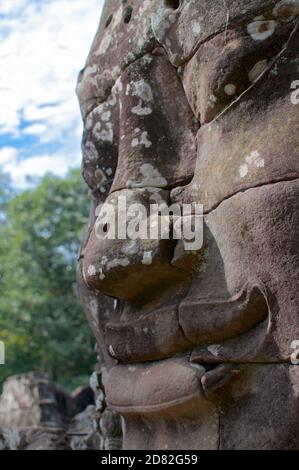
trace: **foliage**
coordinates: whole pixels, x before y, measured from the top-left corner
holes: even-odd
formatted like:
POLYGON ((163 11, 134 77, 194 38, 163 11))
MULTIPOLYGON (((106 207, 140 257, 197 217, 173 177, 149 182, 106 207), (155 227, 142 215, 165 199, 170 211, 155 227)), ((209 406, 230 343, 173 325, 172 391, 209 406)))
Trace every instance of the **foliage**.
MULTIPOLYGON (((75 278, 76 259, 88 214, 88 200, 87 191, 79 170, 74 170, 64 179, 51 175, 46 176, 33 188, 0 200, 0 212, 4 213, 4 218, 0 224, 0 340, 5 341, 6 353, 6 364, 0 367, 0 383, 6 377, 13 374, 33 370, 45 371, 51 374, 52 378, 66 385, 76 383, 76 378, 90 372, 94 360, 93 341, 76 295, 75 278)), ((0 194, 7 194, 3 177, 0 181, 0 194)))

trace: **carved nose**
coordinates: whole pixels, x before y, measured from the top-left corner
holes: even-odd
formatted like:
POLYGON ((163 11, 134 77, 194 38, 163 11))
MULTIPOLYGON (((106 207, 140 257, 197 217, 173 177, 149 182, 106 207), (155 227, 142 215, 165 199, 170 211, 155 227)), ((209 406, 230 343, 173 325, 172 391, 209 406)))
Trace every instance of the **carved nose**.
POLYGON ((168 203, 169 191, 153 188, 142 188, 131 190, 124 190, 111 194, 99 211, 98 217, 92 231, 84 253, 83 270, 84 279, 88 286, 107 295, 123 300, 131 301, 146 300, 147 296, 151 298, 163 289, 182 281, 188 275, 184 271, 171 264, 174 252, 176 241, 171 239, 171 232, 169 224, 170 219, 152 216, 152 208, 159 203, 168 203), (167 224, 169 230, 167 234, 167 224))

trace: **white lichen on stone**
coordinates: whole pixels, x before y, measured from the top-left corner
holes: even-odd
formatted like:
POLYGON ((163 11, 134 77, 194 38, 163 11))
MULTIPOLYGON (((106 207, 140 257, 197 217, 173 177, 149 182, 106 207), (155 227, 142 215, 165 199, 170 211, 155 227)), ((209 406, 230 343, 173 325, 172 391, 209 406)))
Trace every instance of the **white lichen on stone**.
POLYGON ((249 165, 252 164, 253 164, 257 167, 262 168, 260 167, 264 167, 264 159, 260 157, 260 155, 258 151, 253 151, 251 154, 246 157, 246 160, 249 165))
POLYGON ((102 55, 106 53, 110 45, 112 40, 112 36, 110 31, 108 29, 106 33, 103 37, 100 44, 98 49, 95 51, 94 55, 97 56, 102 55))
POLYGON ((101 120, 105 122, 109 121, 111 117, 111 111, 108 110, 104 112, 103 113, 101 117, 101 120))
POLYGON ((227 84, 226 84, 224 88, 224 92, 229 96, 233 96, 236 93, 237 89, 236 85, 231 83, 227 84))
POLYGON ((140 116, 144 116, 149 115, 152 113, 152 109, 149 107, 143 107, 141 99, 136 107, 135 105, 132 109, 132 113, 136 114, 140 116))
POLYGON ((134 106, 132 109, 132 113, 139 115, 144 116, 148 115, 152 113, 152 109, 149 105, 149 103, 153 102, 153 94, 151 86, 147 83, 146 83, 144 79, 135 82, 133 81, 127 85, 126 94, 131 94, 131 96, 137 96, 139 99, 138 105, 134 106))
POLYGON ((109 271, 111 269, 118 267, 125 267, 129 265, 130 263, 129 259, 127 257, 125 258, 117 258, 112 260, 107 263, 107 270, 109 271))
POLYGON ((109 345, 109 346, 108 350, 110 355, 114 358, 116 358, 116 354, 115 353, 112 345, 109 345))
POLYGON ((148 102, 153 101, 153 94, 151 86, 147 83, 146 83, 144 79, 142 79, 136 82, 131 82, 132 88, 132 93, 131 91, 132 96, 137 96, 143 100, 143 101, 148 102))
POLYGON ((140 167, 139 171, 142 177, 141 181, 137 181, 127 180, 127 187, 134 188, 143 187, 163 187, 167 186, 167 181, 153 165, 149 163, 145 163, 140 167))
POLYGON ((111 27, 112 31, 113 30, 121 23, 123 15, 123 5, 121 5, 118 9, 115 15, 114 15, 111 27))
POLYGON ((147 131, 143 131, 138 137, 134 137, 131 143, 131 145, 133 148, 139 146, 145 146, 145 148, 147 148, 151 147, 152 143, 148 138, 148 133, 147 131))
POLYGON ((254 19, 251 23, 247 25, 247 31, 250 35, 255 41, 263 41, 269 37, 274 33, 277 26, 277 22, 274 20, 265 20, 263 16, 259 16, 254 19))
POLYGON ((129 255, 133 255, 137 253, 138 253, 139 249, 138 244, 136 241, 137 240, 130 240, 130 241, 125 242, 121 249, 122 253, 129 256, 129 255))
POLYGON ((214 107, 217 101, 217 99, 215 95, 213 94, 211 94, 208 98, 208 106, 212 108, 214 107))
POLYGON ((96 73, 98 69, 98 68, 97 64, 93 64, 95 65, 87 66, 84 70, 84 77, 86 78, 92 75, 96 74, 96 73))
POLYGON ((103 124, 99 122, 97 122, 94 127, 93 130, 93 134, 96 139, 100 141, 109 142, 113 143, 113 139, 114 135, 113 132, 112 123, 110 122, 106 122, 105 124, 105 128, 102 128, 103 124))
POLYGON ((192 20, 191 22, 191 26, 192 32, 194 35, 194 36, 198 36, 200 34, 201 30, 201 24, 196 20, 192 20))
POLYGON ((258 62, 253 67, 248 74, 248 77, 251 82, 253 82, 258 79, 259 76, 266 70, 268 65, 268 61, 266 59, 258 62))
POLYGON ((241 165, 239 169, 239 173, 241 177, 242 178, 246 177, 249 172, 250 167, 254 166, 257 168, 263 168, 265 164, 264 159, 262 158, 257 150, 255 150, 245 157, 245 163, 241 165))
POLYGON ((163 41, 167 33, 171 26, 175 23, 176 19, 176 15, 171 11, 171 14, 168 9, 163 6, 160 6, 157 11, 151 18, 151 23, 152 29, 156 38, 160 41, 163 41))
POLYGON ((239 171, 241 178, 244 178, 248 173, 248 165, 246 164, 242 164, 240 167, 239 171))
POLYGON ((87 141, 84 148, 84 159, 86 159, 88 161, 93 161, 97 159, 98 157, 98 153, 95 146, 91 141, 87 141))
POLYGON ((214 344, 209 346, 208 345, 207 349, 212 355, 218 357, 220 353, 221 350, 221 346, 218 344, 214 344))
POLYGON ((96 274, 96 267, 94 265, 90 265, 88 268, 88 272, 87 270, 89 276, 95 276, 96 274))

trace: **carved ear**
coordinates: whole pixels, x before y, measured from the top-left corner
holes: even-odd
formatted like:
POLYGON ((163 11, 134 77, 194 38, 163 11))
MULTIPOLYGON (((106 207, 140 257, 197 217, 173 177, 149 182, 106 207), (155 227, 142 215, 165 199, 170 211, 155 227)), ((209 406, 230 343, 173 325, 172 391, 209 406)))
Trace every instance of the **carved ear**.
POLYGON ((179 322, 188 340, 197 345, 223 341, 246 332, 262 321, 267 318, 269 309, 265 295, 259 287, 255 285, 251 286, 247 285, 235 296, 227 300, 214 300, 203 302, 194 302, 182 303, 179 309, 179 322))

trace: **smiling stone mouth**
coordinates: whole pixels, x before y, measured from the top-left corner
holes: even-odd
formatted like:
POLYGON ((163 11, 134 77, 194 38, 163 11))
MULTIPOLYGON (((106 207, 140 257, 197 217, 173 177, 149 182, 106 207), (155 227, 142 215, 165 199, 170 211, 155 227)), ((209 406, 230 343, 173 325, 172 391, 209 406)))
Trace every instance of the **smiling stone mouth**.
POLYGON ((111 369, 109 375, 107 383, 105 387, 109 406, 117 412, 123 415, 158 415, 162 412, 171 414, 175 410, 176 414, 184 413, 184 415, 194 412, 194 405, 199 410, 206 408, 209 404, 210 396, 214 394, 240 373, 240 368, 236 365, 219 364, 215 366, 190 363, 188 356, 147 363, 130 365, 118 365, 111 369))
MULTIPOLYGON (((202 346, 211 350, 216 343, 223 343, 252 331, 255 327, 259 335, 259 326, 264 332, 264 326, 267 322, 269 311, 265 295, 259 286, 254 285, 246 285, 237 295, 225 300, 204 300, 193 302, 185 300, 177 307, 168 307, 150 312, 136 319, 125 322, 110 322, 106 324, 106 346, 109 353, 112 357, 121 363, 129 364, 161 360, 187 351, 191 351, 202 346)), ((214 360, 207 360, 207 363, 218 362, 214 360)))

